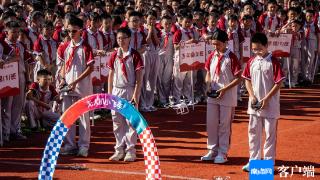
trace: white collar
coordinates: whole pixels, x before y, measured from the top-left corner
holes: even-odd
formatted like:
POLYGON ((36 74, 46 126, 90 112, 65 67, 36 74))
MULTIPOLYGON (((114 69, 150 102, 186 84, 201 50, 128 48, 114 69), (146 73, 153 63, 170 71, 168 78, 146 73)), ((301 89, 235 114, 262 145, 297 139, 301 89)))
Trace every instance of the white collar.
POLYGON ((74 47, 79 46, 83 43, 83 39, 81 38, 79 42, 76 44, 75 45, 72 39, 70 42, 70 47, 74 47))
POLYGON ((28 28, 31 32, 36 33, 38 32, 35 30, 30 26, 28 26, 28 28))
POLYGON ((89 29, 91 28, 87 28, 87 31, 92 35, 98 33, 98 29, 96 32, 94 32, 91 30, 89 29))
POLYGON ((265 57, 264 58, 259 56, 255 56, 258 58, 256 59, 261 61, 262 60, 271 61, 272 54, 270 51, 269 54, 265 57))
MULTIPOLYGON (((231 49, 227 48, 225 52, 224 51, 223 56, 226 56, 224 57, 228 56, 231 51, 231 49)), ((215 55, 218 56, 218 52, 219 51, 215 50, 215 55)))
POLYGON ((47 39, 47 38, 42 35, 41 34, 41 38, 45 41, 53 39, 51 37, 47 39))
POLYGON ((18 44, 18 41, 14 42, 11 41, 6 38, 5 41, 10 45, 14 45, 18 44))
POLYGON ((305 23, 305 27, 307 27, 307 25, 310 25, 310 27, 313 27, 314 26, 314 22, 312 22, 309 24, 306 22, 305 23))
POLYGON ((192 29, 187 29, 180 27, 182 28, 180 28, 183 33, 188 33, 192 32, 192 29))
POLYGON ((209 32, 215 32, 217 29, 215 26, 213 30, 211 30, 208 25, 207 30, 209 32))
POLYGON ((130 55, 131 55, 132 49, 130 46, 127 52, 123 54, 123 50, 122 52, 121 48, 118 48, 117 52, 117 56, 122 55, 122 58, 126 57, 130 55))

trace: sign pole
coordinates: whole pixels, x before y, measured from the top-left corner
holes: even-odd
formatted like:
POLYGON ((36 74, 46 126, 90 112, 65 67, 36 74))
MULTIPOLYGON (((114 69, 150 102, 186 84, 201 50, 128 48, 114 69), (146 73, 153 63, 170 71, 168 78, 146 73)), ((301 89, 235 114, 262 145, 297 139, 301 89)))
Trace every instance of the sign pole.
POLYGON ((289 85, 290 90, 292 88, 291 79, 290 65, 290 59, 288 58, 286 58, 288 71, 289 85))
POLYGON ((191 86, 192 90, 191 88, 192 92, 192 108, 194 112, 195 101, 194 98, 194 90, 193 77, 193 71, 191 71, 191 86))
POLYGON ((312 80, 312 84, 313 84, 316 73, 318 61, 319 55, 318 57, 318 52, 315 56, 314 71, 313 69, 312 80))

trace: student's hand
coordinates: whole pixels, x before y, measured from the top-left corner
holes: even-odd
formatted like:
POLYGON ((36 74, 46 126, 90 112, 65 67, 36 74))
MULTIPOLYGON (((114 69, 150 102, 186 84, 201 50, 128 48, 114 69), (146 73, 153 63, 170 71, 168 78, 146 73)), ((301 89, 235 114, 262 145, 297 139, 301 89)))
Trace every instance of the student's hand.
POLYGON ((133 95, 133 96, 130 102, 131 102, 133 106, 137 109, 138 109, 139 99, 140 98, 136 97, 136 95, 133 95))
POLYGON ((63 77, 60 81, 59 85, 59 89, 63 88, 66 84, 66 81, 63 77))
POLYGON ((256 97, 254 95, 253 97, 251 96, 248 98, 251 100, 251 104, 256 104, 257 100, 258 101, 256 97))
POLYGON ((226 91, 226 89, 224 88, 220 88, 222 89, 217 90, 217 93, 221 93, 220 94, 217 98, 217 99, 221 99, 225 93, 226 91))
POLYGON ((187 44, 189 44, 194 42, 194 39, 190 39, 184 42, 187 44))
POLYGON ((104 56, 106 53, 106 51, 102 50, 96 50, 96 54, 99 56, 104 56))
POLYGON ((268 98, 264 98, 262 100, 261 99, 262 105, 260 109, 264 109, 268 104, 269 103, 269 99, 268 98))
POLYGON ((77 84, 78 83, 73 82, 72 83, 68 85, 68 88, 71 90, 69 91, 73 91, 75 88, 77 84))

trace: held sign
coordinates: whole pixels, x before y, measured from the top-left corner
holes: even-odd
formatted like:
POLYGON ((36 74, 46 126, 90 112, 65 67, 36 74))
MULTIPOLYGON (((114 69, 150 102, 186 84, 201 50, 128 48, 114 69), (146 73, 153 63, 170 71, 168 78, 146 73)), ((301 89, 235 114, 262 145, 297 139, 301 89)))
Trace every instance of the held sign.
POLYGON ((0 98, 10 96, 14 96, 19 94, 20 93, 19 86, 19 78, 18 71, 19 67, 18 66, 18 62, 10 62, 12 63, 5 64, 3 68, 3 69, 0 70, 0 98))
POLYGON ((179 51, 180 71, 180 72, 191 71, 200 69, 204 68, 205 61, 206 55, 206 43, 204 42, 200 42, 196 43, 186 44, 181 44, 180 50, 179 51))

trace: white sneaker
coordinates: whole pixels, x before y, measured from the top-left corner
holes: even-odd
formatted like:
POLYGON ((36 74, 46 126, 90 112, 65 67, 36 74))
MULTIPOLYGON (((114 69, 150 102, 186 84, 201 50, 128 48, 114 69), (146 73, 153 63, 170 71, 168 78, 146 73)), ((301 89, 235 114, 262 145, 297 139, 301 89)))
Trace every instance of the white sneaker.
POLYGON ((86 148, 80 148, 77 154, 77 156, 86 157, 88 156, 88 149, 86 148))
POLYGON ((205 155, 201 157, 201 161, 210 161, 214 160, 217 155, 217 152, 210 150, 209 151, 206 155, 205 155))
POLYGON ((134 162, 136 159, 136 155, 137 154, 133 153, 128 152, 127 154, 126 152, 126 155, 124 159, 125 162, 134 162))
POLYGON ((218 164, 222 164, 227 162, 228 160, 227 161, 227 156, 225 155, 220 154, 214 158, 214 163, 218 164))
POLYGON ((249 162, 244 166, 243 165, 242 170, 246 172, 249 172, 250 170, 249 166, 249 162))
POLYGON ((125 156, 123 152, 119 152, 117 151, 108 159, 111 161, 118 161, 124 158, 124 156, 125 156))

